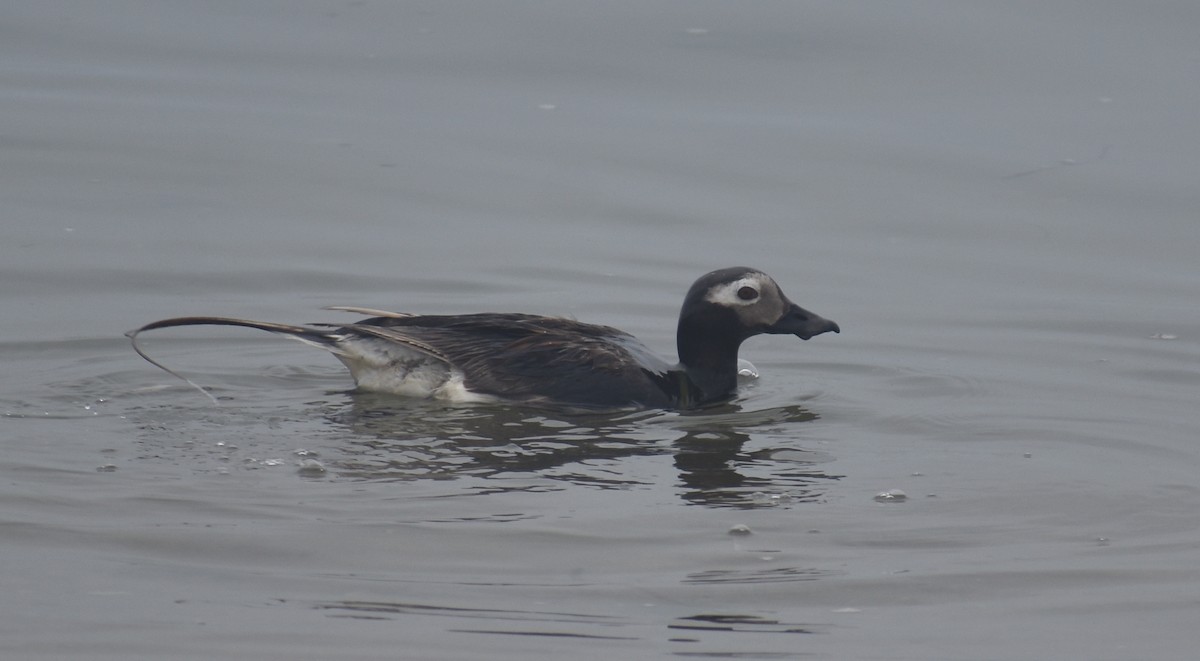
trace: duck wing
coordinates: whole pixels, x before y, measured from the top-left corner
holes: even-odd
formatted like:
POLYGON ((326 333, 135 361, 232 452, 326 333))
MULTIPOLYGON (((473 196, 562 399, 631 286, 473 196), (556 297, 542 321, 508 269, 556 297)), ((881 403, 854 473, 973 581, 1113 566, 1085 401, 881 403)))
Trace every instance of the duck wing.
POLYGON ((346 355, 388 356, 397 344, 443 362, 462 372, 465 385, 470 390, 518 400, 563 402, 587 406, 612 407, 635 405, 658 407, 671 405, 671 366, 655 356, 634 337, 618 329, 561 318, 521 314, 487 313, 449 316, 429 315, 376 317, 338 328, 328 334, 336 338, 338 356, 346 362, 346 355))

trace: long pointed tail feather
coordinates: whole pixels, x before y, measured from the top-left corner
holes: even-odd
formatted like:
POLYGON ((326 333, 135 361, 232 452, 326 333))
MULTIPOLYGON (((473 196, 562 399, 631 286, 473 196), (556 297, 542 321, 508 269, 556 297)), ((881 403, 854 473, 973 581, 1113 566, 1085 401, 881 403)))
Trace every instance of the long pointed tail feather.
POLYGON ((131 341, 132 347, 137 354, 151 364, 184 381, 201 392, 215 404, 219 401, 203 387, 147 355, 138 344, 138 335, 146 331, 174 327, 201 325, 220 325, 253 328, 287 336, 337 353, 336 340, 329 332, 298 326, 233 318, 196 316, 173 318, 155 321, 130 331, 125 334, 131 341))

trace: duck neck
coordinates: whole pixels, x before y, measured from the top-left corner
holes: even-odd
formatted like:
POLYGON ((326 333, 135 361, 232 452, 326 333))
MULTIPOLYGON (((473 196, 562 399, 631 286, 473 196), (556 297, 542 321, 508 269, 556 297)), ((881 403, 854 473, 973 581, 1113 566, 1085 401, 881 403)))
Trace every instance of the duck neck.
POLYGON ((677 347, 681 366, 689 379, 701 392, 690 397, 697 403, 704 403, 722 399, 733 393, 737 385, 737 361, 738 349, 743 339, 736 329, 736 319, 729 320, 720 315, 709 314, 681 317, 677 331, 677 347))

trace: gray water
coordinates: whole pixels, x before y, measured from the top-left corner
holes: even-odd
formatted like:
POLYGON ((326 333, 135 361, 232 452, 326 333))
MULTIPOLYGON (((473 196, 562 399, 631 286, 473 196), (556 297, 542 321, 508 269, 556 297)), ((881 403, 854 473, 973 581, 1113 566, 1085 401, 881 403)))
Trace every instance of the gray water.
POLYGON ((7 2, 0 10, 0 306, 0 654, 6 659, 634 659, 1192 659, 1200 639, 1200 187, 1200 5, 1189 2, 668 2, 7 2), (770 272, 794 301, 842 324, 842 335, 753 338, 742 351, 763 373, 729 405, 695 414, 652 412, 582 416, 513 407, 455 406, 360 394, 332 356, 246 329, 179 329, 146 335, 146 350, 210 389, 219 405, 137 358, 121 333, 156 318, 203 313, 287 322, 351 320, 323 306, 355 305, 431 313, 523 310, 624 327, 670 358, 676 309, 692 279, 713 268, 746 264, 770 272))

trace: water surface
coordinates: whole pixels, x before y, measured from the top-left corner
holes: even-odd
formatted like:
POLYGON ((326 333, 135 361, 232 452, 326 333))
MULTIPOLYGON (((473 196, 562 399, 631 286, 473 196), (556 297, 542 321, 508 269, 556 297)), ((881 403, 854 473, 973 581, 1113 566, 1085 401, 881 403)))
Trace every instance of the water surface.
POLYGON ((1057 659, 1191 658, 1198 641, 1200 329, 1195 125, 1198 9, 1190 3, 782 3, 316 2, 7 4, 0 12, 0 192, 0 298, 5 310, 0 348, 0 651, 13 658, 510 659, 612 658, 1057 659), (793 300, 842 324, 841 336, 753 338, 742 351, 762 372, 730 404, 701 412, 586 415, 504 406, 452 407, 358 393, 332 356, 245 329, 185 329, 146 335, 147 350, 212 390, 219 406, 137 358, 121 333, 157 318, 201 313, 288 322, 345 320, 324 305, 357 305, 432 313, 516 311, 565 315, 626 329, 671 358, 675 315, 689 283, 705 271, 741 263, 769 271, 793 300), (895 488, 907 499, 875 500, 895 488))

